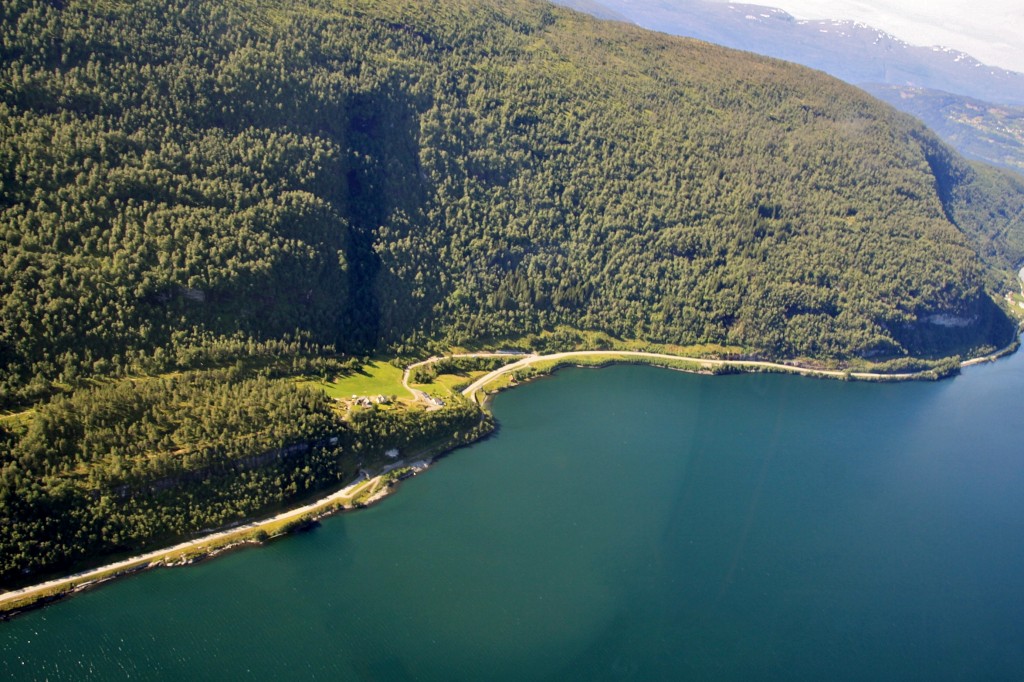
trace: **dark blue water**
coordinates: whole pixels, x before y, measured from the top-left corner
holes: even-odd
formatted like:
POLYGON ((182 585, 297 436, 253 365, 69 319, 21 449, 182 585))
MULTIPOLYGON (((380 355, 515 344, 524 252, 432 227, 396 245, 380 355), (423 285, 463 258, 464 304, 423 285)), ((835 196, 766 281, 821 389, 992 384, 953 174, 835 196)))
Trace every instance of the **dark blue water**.
POLYGON ((1024 452, 1020 400, 1024 393, 1024 354, 970 370, 950 382, 873 385, 770 375, 702 377, 643 367, 572 370, 500 395, 493 406, 502 426, 498 436, 454 454, 377 507, 327 520, 318 530, 189 568, 161 570, 130 578, 0 625, 0 676, 18 679, 354 679, 378 680, 581 679, 1019 679, 1024 669, 1024 452))

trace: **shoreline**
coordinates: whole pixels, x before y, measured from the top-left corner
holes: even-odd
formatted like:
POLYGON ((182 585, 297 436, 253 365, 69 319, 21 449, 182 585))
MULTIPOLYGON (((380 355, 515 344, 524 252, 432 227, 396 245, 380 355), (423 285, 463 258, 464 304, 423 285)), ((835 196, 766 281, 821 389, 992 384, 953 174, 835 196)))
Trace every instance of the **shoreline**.
POLYGON ((432 466, 437 460, 465 443, 448 443, 437 453, 410 463, 400 461, 390 464, 371 477, 363 470, 358 478, 341 489, 299 507, 280 512, 270 517, 246 522, 196 538, 58 578, 0 593, 0 620, 7 620, 27 611, 39 608, 118 578, 153 569, 188 566, 247 546, 259 546, 276 539, 310 528, 323 519, 338 513, 369 507, 396 491, 398 482, 421 473, 432 466), (387 474, 399 469, 407 469, 408 473, 390 480, 387 474))
MULTIPOLYGON (((891 373, 828 369, 760 360, 736 360, 703 358, 644 351, 614 350, 582 350, 554 353, 545 355, 531 354, 488 373, 472 382, 459 392, 464 396, 482 405, 475 395, 482 391, 487 394, 497 391, 486 391, 484 387, 507 374, 533 367, 540 363, 555 363, 551 367, 541 370, 541 374, 554 372, 561 367, 572 363, 572 357, 585 358, 606 357, 605 361, 594 364, 577 366, 604 366, 610 364, 625 364, 633 360, 647 361, 643 363, 679 371, 714 373, 718 370, 740 373, 771 372, 788 373, 803 376, 844 380, 887 381, 934 380, 940 378, 934 369, 921 370, 913 372, 891 373), (697 369, 671 365, 666 363, 680 363, 694 365, 697 369)), ((957 369, 995 361, 1015 352, 1021 344, 1016 338, 1012 343, 990 354, 960 362, 957 369)))
MULTIPOLYGON (((249 521, 173 545, 0 594, 0 620, 7 620, 29 610, 41 607, 120 577, 155 568, 185 566, 249 545, 261 545, 271 540, 305 529, 334 514, 371 506, 396 491, 399 481, 420 473, 454 450, 469 443, 450 440, 421 454, 417 460, 408 464, 403 461, 391 463, 372 476, 360 469, 358 478, 339 490, 301 506, 283 511, 267 518, 249 521), (389 477, 390 472, 403 469, 409 471, 396 478, 389 477)), ((734 373, 777 372, 840 380, 901 381, 938 378, 933 370, 891 374, 822 369, 760 360, 728 360, 701 358, 645 351, 584 350, 546 354, 523 354, 516 360, 473 381, 458 393, 487 410, 488 396, 519 384, 509 384, 487 391, 486 386, 508 374, 544 363, 554 363, 525 380, 553 373, 565 366, 601 367, 635 361, 672 370, 696 373, 734 373), (571 362, 574 357, 582 359, 599 359, 596 363, 585 365, 571 362)), ((1016 351, 1021 343, 1016 340, 1006 347, 988 355, 960 362, 957 369, 998 360, 1016 351)), ((433 357, 405 367, 402 384, 419 400, 417 393, 408 384, 409 370, 444 358, 433 357)), ((480 352, 443 357, 495 357, 506 353, 480 352)), ((487 436, 488 432, 471 442, 487 436)))

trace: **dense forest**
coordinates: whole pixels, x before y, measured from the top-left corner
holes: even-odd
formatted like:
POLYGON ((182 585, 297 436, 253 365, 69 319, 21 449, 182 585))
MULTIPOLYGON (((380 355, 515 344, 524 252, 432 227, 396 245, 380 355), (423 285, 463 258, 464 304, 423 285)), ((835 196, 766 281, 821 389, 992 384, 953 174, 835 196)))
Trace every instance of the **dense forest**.
POLYGON ((509 335, 562 324, 665 342, 729 341, 775 357, 946 354, 1006 341, 1006 323, 984 296, 985 257, 999 270, 1024 257, 1021 188, 1014 179, 967 165, 917 124, 834 79, 768 59, 595 21, 539 2, 67 2, 12 0, 0 8, 0 229, 4 235, 0 348, 4 402, 9 404, 45 393, 49 382, 147 367, 158 353, 171 368, 181 338, 246 336, 260 342, 302 332, 316 343, 348 350, 509 335), (975 320, 962 329, 924 323, 938 313, 975 320))
POLYGON ((965 162, 919 124, 836 80, 794 65, 593 19, 535 0, 140 0, 4 0, 0 19, 0 408, 36 410, 29 420, 0 424, 0 543, 5 581, 21 572, 221 524, 338 480, 396 428, 421 440, 480 423, 476 408, 458 404, 437 413, 387 411, 368 427, 341 418, 318 396, 298 387, 288 376, 340 370, 355 353, 406 354, 566 327, 661 343, 724 343, 764 357, 849 359, 955 355, 1000 346, 1011 340, 1015 326, 990 296, 1014 285, 1012 268, 1024 258, 1024 190, 1018 178, 965 162), (297 446, 296 455, 258 459, 297 446))
POLYGON ((457 444, 490 428, 475 406, 460 402, 441 410, 367 410, 341 420, 324 393, 260 376, 232 380, 230 370, 186 374, 174 377, 112 382, 40 405, 25 434, 7 447, 0 484, 0 584, 15 582, 27 571, 65 569, 90 556, 138 549, 231 523, 354 478, 361 467, 372 467, 389 448, 403 452, 445 441, 457 444))

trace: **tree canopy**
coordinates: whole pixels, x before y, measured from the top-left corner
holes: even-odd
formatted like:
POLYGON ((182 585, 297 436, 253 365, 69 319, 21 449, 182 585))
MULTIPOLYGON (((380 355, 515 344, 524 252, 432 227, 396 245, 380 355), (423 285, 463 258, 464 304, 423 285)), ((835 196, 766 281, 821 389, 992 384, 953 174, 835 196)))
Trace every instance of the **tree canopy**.
POLYGON ((455 341, 565 324, 658 341, 737 343, 774 356, 944 353, 993 342, 999 314, 985 302, 982 255, 1002 267, 1022 256, 1020 186, 966 165, 921 126, 833 79, 782 62, 594 20, 534 1, 378 2, 66 2, 11 0, 0 11, 0 230, 4 234, 0 350, 7 401, 40 392, 45 382, 127 369, 162 351, 171 355, 182 333, 270 340, 299 331, 340 350, 383 347, 430 338, 455 341), (976 321, 954 336, 921 321, 941 312, 976 321))

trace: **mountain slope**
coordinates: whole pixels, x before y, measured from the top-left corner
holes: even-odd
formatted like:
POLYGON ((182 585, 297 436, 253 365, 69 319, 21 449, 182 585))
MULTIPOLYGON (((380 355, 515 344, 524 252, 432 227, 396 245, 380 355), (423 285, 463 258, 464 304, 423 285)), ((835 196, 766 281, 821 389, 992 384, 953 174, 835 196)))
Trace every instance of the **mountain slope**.
MULTIPOLYGON (((834 80, 776 61, 597 21, 535 2, 314 2, 307 5, 188 3, 90 4, 20 1, 4 4, 0 227, 4 232, 0 353, 10 400, 51 380, 112 371, 157 371, 181 365, 182 348, 239 335, 261 341, 294 335, 340 349, 364 349, 427 339, 455 341, 508 335, 563 324, 665 342, 728 341, 774 357, 945 354, 1004 342, 1009 327, 982 291, 982 267, 971 246, 972 224, 951 224, 949 202, 974 175, 958 171, 936 178, 937 142, 926 130, 834 80), (963 321, 957 328, 928 323, 944 315, 963 321)), ((1000 230, 1019 229, 1019 215, 1007 215, 1000 230)))

